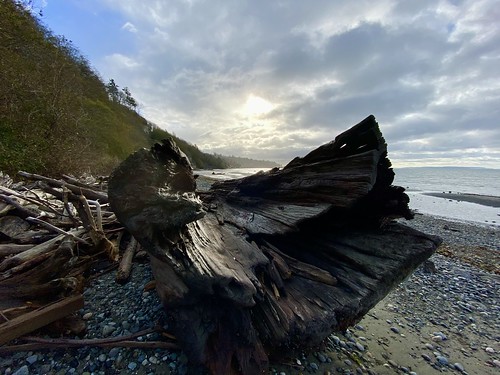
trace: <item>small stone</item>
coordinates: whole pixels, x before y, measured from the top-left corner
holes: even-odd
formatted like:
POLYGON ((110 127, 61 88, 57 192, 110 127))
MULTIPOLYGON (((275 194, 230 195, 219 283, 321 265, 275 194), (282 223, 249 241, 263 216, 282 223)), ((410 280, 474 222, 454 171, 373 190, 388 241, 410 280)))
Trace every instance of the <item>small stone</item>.
POLYGON ((127 367, 128 367, 128 369, 132 371, 136 369, 137 367, 137 363, 135 362, 130 362, 127 367))
POLYGON ((424 354, 421 355, 424 360, 428 362, 432 361, 431 360, 431 357, 428 355, 424 353, 424 354))
POLYGON ((487 353, 494 354, 495 352, 495 350, 494 349, 490 347, 486 347, 485 350, 487 353))
POLYGON ((434 350, 434 346, 432 344, 428 343, 427 344, 426 342, 425 347, 430 350, 434 350))
POLYGON ((49 373, 51 370, 51 365, 49 364, 45 364, 41 366, 40 367, 40 372, 44 374, 47 373, 49 373))
POLYGON ((12 375, 29 375, 29 369, 27 365, 23 365, 23 366, 13 373, 12 375))
POLYGON ((309 366, 312 370, 316 371, 320 368, 319 367, 315 362, 311 362, 309 365, 309 366))
POLYGON ((112 348, 109 352, 109 357, 113 359, 115 359, 118 355, 120 351, 120 348, 116 347, 112 348))
POLYGON ((390 327, 391 331, 397 334, 401 333, 400 332, 398 328, 394 326, 390 327))
POLYGON ((32 355, 27 358, 26 357, 26 361, 31 365, 38 361, 38 356, 35 354, 36 355, 32 355))
POLYGON ((462 364, 457 362, 458 363, 454 363, 454 365, 453 365, 455 369, 461 372, 464 372, 465 370, 462 364))
POLYGON ((99 361, 101 362, 105 362, 107 358, 106 354, 100 354, 98 358, 99 361))
POLYGON ((114 326, 109 325, 105 325, 102 330, 102 335, 106 337, 107 336, 111 335, 116 329, 114 326))
POLYGON ((119 366, 120 366, 122 362, 124 359, 122 355, 120 354, 119 354, 116 359, 115 362, 116 365, 119 366))
POLYGON ((150 362, 153 364, 158 364, 159 362, 157 358, 153 356, 152 355, 149 359, 149 363, 150 362))
POLYGON ((352 366, 352 362, 350 360, 346 359, 345 358, 344 363, 348 366, 352 366))
POLYGON ((443 356, 437 356, 436 359, 440 365, 447 366, 449 362, 447 358, 443 356))
POLYGON ((441 341, 443 341, 447 340, 447 336, 442 332, 438 331, 440 332, 433 332, 433 336, 436 337, 434 336, 439 336, 441 337, 441 341))
POLYGON ((359 343, 356 343, 355 345, 358 350, 363 352, 365 349, 363 345, 359 343))
POLYGON ((332 335, 331 338, 335 345, 339 345, 340 341, 339 337, 338 337, 334 335, 332 335))
POLYGON ((140 363, 144 366, 148 365, 149 362, 148 359, 145 359, 140 363))
POLYGON ((500 367, 500 361, 495 359, 495 360, 492 361, 494 365, 494 366, 499 367, 500 367))
POLYGON ((396 362, 392 360, 388 360, 388 364, 392 366, 393 367, 398 368, 398 366, 396 362))
POLYGON ((318 353, 317 357, 318 359, 321 363, 325 363, 327 360, 326 356, 321 353, 318 353))
POLYGON ((84 319, 82 320, 90 320, 88 319, 92 318, 93 314, 92 312, 88 312, 84 314, 82 318, 84 319))

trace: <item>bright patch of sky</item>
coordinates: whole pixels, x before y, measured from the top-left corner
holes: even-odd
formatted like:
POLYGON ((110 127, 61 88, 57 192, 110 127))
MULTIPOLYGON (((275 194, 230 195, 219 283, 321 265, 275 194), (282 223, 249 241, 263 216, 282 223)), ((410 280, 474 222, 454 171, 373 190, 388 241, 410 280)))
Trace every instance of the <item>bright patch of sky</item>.
POLYGON ((321 1, 309 2, 297 1, 147 0, 45 0, 43 21, 57 34, 63 34, 77 46, 106 80, 112 78, 122 87, 128 86, 140 105, 141 114, 158 125, 197 145, 205 151, 275 160, 285 162, 333 139, 337 134, 371 114, 375 115, 389 146, 389 156, 395 166, 420 165, 467 165, 500 168, 500 8, 497 0, 441 0, 321 1))

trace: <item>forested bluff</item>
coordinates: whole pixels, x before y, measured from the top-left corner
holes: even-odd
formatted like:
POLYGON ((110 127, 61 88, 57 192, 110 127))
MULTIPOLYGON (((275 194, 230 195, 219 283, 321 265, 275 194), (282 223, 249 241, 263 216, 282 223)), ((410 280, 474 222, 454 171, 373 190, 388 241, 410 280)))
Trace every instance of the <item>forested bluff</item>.
POLYGON ((106 84, 81 52, 64 36, 54 35, 28 5, 27 1, 2 0, 0 6, 0 170, 13 176, 20 170, 52 176, 67 174, 79 175, 83 173, 106 175, 128 155, 141 147, 149 147, 156 142, 172 136, 177 144, 190 160, 194 168, 205 169, 240 167, 272 167, 272 163, 205 153, 192 144, 175 136, 139 115, 136 110, 138 104, 127 87, 122 88, 112 79, 106 84))

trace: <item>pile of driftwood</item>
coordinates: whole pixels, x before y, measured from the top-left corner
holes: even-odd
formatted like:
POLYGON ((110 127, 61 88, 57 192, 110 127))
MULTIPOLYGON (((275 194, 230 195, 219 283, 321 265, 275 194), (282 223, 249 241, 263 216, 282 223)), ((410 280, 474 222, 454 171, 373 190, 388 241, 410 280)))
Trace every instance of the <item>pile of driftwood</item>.
POLYGON ((123 227, 109 208, 106 183, 89 177, 86 182, 66 176, 59 180, 24 172, 19 172, 24 181, 15 183, 7 175, 0 175, 0 346, 0 353, 16 350, 30 350, 60 346, 107 345, 120 346, 120 338, 110 338, 101 340, 45 341, 35 338, 23 338, 15 345, 4 345, 12 340, 43 327, 57 333, 82 334, 85 330, 85 322, 76 312, 84 306, 82 293, 87 282, 106 271, 116 270, 116 281, 120 283, 127 281, 131 271, 133 257, 141 252, 139 244, 123 227))
POLYGON ((171 320, 171 326, 192 364, 208 368, 212 374, 258 374, 267 371, 269 355, 289 352, 290 348, 316 345, 332 331, 342 330, 355 323, 391 290, 434 252, 440 240, 394 222, 396 218, 412 219, 404 189, 393 185, 394 173, 387 155, 387 146, 374 117, 370 116, 360 123, 302 158, 296 158, 283 168, 239 179, 214 184, 208 192, 197 194, 195 177, 186 157, 171 140, 134 153, 115 170, 110 178, 108 191, 111 207, 116 215, 149 254, 158 293, 171 320))

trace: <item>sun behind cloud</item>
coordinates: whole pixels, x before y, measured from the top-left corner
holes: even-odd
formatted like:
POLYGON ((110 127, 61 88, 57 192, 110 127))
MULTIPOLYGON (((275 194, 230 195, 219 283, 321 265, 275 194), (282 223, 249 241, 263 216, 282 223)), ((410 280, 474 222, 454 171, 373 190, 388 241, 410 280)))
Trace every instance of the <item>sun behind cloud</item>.
POLYGON ((255 94, 250 94, 247 99, 241 111, 242 114, 248 117, 258 117, 262 115, 266 114, 273 110, 277 106, 269 101, 259 96, 253 95, 255 94))

